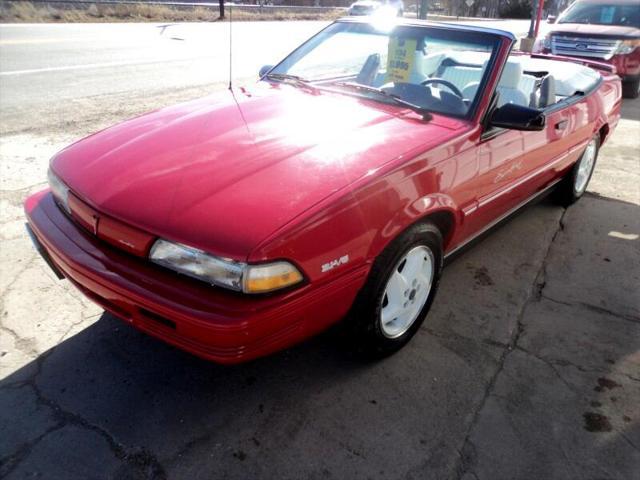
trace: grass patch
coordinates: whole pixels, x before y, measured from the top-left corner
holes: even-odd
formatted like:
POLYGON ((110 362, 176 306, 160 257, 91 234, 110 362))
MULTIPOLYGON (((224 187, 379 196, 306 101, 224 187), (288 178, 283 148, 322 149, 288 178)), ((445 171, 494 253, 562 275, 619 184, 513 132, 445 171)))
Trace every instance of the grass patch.
MULTIPOLYGON (((49 4, 34 4, 30 2, 1 2, 0 7, 0 22, 9 23, 50 23, 54 22, 65 23, 120 22, 207 22, 219 20, 219 14, 218 7, 178 7, 159 5, 140 4, 124 5, 109 5, 91 4, 75 5, 67 4, 63 7, 55 7, 49 4)), ((237 6, 233 11, 233 21, 276 21, 299 20, 333 20, 345 14, 344 10, 338 9, 319 12, 307 11, 293 11, 285 9, 271 8, 265 8, 261 10, 247 10, 237 6)), ((225 10, 228 18, 229 6, 225 10)))

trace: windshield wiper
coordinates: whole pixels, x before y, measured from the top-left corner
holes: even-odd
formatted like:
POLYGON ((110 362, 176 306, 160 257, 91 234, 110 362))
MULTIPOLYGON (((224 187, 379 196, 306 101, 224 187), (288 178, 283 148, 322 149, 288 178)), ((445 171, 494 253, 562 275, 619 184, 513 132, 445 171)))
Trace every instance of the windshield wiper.
POLYGON ((319 89, 308 81, 296 75, 281 73, 267 73, 263 78, 271 79, 288 83, 292 84, 296 86, 306 88, 314 92, 314 93, 318 93, 319 89))
POLYGON ((340 87, 344 87, 369 93, 374 93, 392 101, 396 104, 408 108, 422 116, 424 120, 432 120, 432 115, 428 110, 405 100, 398 96, 376 87, 352 82, 338 82, 333 84, 340 87))

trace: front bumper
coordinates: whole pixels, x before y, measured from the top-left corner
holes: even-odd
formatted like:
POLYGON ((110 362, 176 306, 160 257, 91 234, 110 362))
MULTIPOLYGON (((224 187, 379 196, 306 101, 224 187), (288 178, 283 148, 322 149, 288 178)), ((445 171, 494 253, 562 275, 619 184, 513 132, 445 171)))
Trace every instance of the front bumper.
POLYGON ((617 73, 623 81, 631 81, 637 79, 640 75, 640 49, 636 47, 636 50, 630 54, 626 55, 614 55, 610 61, 616 68, 617 73))
POLYGON ((30 227, 36 240, 57 269, 89 298, 110 312, 141 330, 164 341, 208 360, 228 364, 237 363, 266 355, 289 346, 325 329, 342 318, 348 311, 358 291, 364 283, 368 270, 367 265, 348 271, 329 282, 317 285, 307 284, 297 289, 276 295, 248 296, 227 291, 184 277, 118 250, 80 229, 56 205, 50 192, 46 190, 28 198, 25 203, 25 209, 30 227))

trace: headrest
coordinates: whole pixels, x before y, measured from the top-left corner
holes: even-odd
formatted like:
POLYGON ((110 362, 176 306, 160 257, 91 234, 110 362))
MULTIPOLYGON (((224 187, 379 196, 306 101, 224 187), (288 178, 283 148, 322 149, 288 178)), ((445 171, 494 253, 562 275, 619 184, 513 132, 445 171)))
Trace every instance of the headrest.
POLYGON ((512 61, 507 61, 502 74, 499 84, 500 87, 505 88, 517 89, 523 73, 523 68, 520 62, 512 61))
POLYGON ((416 50, 414 53, 414 59, 412 67, 410 74, 409 83, 419 83, 423 81, 428 77, 424 74, 423 63, 425 59, 424 53, 420 50, 416 50))
POLYGON ((480 82, 475 81, 467 84, 462 90, 463 98, 471 100, 475 97, 480 84, 480 82))
POLYGON ((539 107, 542 108, 552 105, 556 102, 556 95, 555 80, 552 75, 547 75, 542 81, 540 85, 540 94, 539 107))

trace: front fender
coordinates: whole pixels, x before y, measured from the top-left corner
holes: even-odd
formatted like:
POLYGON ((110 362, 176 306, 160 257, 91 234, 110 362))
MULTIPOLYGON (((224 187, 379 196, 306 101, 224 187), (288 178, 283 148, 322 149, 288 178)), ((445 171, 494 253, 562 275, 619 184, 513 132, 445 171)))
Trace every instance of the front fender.
POLYGON ((309 280, 315 282, 328 280, 352 268, 357 268, 364 263, 370 264, 391 241, 412 224, 434 215, 448 215, 447 222, 451 226, 445 240, 449 240, 460 223, 460 209, 448 195, 441 193, 419 194, 426 191, 435 192, 441 189, 438 175, 428 175, 419 179, 416 175, 408 175, 404 172, 395 172, 361 189, 350 192, 331 204, 317 211, 303 221, 297 222, 253 251, 248 260, 253 263, 271 259, 290 259, 300 266, 309 280))
POLYGON ((445 194, 439 193, 434 193, 423 196, 411 202, 408 202, 404 207, 399 209, 379 231, 372 241, 367 256, 369 258, 375 258, 395 238, 402 232, 414 224, 429 218, 438 218, 439 221, 434 222, 440 227, 439 222, 444 214, 450 218, 450 228, 443 235, 446 245, 449 239, 451 239, 457 227, 461 222, 461 215, 460 210, 455 203, 452 198, 445 194))

